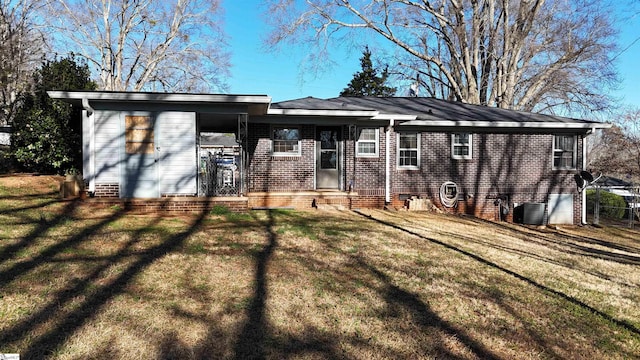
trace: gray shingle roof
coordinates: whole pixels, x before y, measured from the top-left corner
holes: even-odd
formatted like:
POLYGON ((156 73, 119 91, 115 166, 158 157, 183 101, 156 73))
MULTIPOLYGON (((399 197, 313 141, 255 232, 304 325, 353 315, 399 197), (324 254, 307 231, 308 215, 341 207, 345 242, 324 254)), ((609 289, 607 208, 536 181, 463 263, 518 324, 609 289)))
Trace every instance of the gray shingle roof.
POLYGON ((585 128, 591 126, 601 127, 605 124, 597 122, 565 117, 511 110, 492 107, 468 104, 424 97, 340 97, 325 99, 309 97, 282 102, 273 103, 270 108, 277 109, 318 110, 333 111, 374 111, 383 116, 402 115, 415 116, 415 120, 405 124, 426 125, 438 122, 447 122, 465 123, 469 126, 474 123, 490 123, 494 125, 524 123, 535 126, 535 123, 561 126, 566 125, 571 125, 585 128))
POLYGON ((577 122, 590 123, 595 122, 570 118, 503 109, 499 108, 454 102, 424 97, 340 97, 327 100, 356 106, 373 108, 384 114, 416 115, 418 120, 476 121, 507 122, 538 122, 573 123, 577 122))
POLYGON ((331 111, 334 110, 348 110, 359 111, 363 110, 367 111, 376 110, 372 108, 354 105, 345 102, 333 101, 311 97, 297 99, 284 101, 270 104, 272 109, 282 109, 327 110, 331 111))

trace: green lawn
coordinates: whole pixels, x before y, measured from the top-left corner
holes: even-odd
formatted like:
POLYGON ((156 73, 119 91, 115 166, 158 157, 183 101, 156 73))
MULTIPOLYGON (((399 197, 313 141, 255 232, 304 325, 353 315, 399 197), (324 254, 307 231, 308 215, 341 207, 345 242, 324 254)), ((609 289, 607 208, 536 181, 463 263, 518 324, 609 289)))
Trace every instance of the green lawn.
POLYGON ((200 359, 204 358, 399 359, 442 358, 467 359, 640 358, 640 231, 615 228, 568 227, 559 229, 539 229, 438 214, 378 211, 254 211, 235 215, 222 208, 188 216, 132 215, 118 207, 100 208, 83 201, 59 201, 53 177, 1 177, 0 182, 0 353, 21 353, 21 358, 90 359, 200 359))

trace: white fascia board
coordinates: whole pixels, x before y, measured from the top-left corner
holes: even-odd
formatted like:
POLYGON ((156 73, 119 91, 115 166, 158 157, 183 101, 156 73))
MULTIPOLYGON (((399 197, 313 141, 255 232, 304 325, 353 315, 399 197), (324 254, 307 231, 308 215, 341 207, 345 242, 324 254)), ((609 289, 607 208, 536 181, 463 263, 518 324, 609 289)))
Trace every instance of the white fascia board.
POLYGON ((413 126, 436 127, 464 127, 487 128, 529 128, 552 129, 584 129, 609 128, 613 125, 605 123, 575 123, 569 122, 565 123, 559 122, 538 122, 488 121, 472 121, 428 120, 414 120, 398 124, 401 126, 413 126))
POLYGON ((104 92, 60 91, 47 91, 48 95, 52 98, 58 99, 81 100, 85 99, 96 101, 141 101, 187 103, 240 103, 271 104, 271 97, 266 95, 234 95, 212 94, 191 94, 169 93, 120 92, 104 92))
POLYGON ((388 120, 407 121, 416 120, 417 116, 417 115, 396 114, 379 114, 372 119, 375 120, 388 120))
POLYGON ((370 110, 324 110, 302 109, 279 109, 269 108, 267 115, 277 115, 300 116, 322 116, 345 117, 374 117, 378 115, 378 111, 370 110))

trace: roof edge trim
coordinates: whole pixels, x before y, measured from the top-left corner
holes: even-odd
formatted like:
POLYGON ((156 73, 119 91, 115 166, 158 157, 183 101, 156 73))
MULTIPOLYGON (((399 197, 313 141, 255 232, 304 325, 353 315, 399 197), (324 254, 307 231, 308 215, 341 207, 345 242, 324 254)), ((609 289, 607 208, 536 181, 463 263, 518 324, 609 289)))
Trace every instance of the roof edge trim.
POLYGON ((267 115, 278 115, 301 116, 328 116, 351 117, 375 117, 380 113, 376 110, 325 110, 303 109, 270 108, 267 113, 267 115))
POLYGON ((428 120, 413 120, 397 124, 399 126, 413 126, 436 127, 469 127, 492 128, 537 128, 548 129, 552 128, 565 129, 572 129, 611 128, 612 124, 594 122, 582 123, 570 123, 548 122, 538 122, 488 121, 463 121, 441 120, 432 121, 428 120))
POLYGON ((80 100, 85 99, 95 101, 140 101, 190 103, 196 102, 203 103, 236 103, 271 104, 271 97, 266 95, 249 95, 205 94, 169 93, 124 92, 104 92, 82 91, 46 91, 51 98, 57 99, 80 100))

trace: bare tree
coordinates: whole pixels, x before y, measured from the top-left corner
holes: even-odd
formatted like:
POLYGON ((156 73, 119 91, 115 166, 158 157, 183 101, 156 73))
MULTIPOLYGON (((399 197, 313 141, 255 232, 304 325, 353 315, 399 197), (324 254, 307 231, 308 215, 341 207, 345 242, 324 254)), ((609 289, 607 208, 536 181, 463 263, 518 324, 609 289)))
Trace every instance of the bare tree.
POLYGON ((272 28, 268 43, 273 46, 291 42, 312 44, 324 50, 334 39, 343 44, 350 44, 350 39, 360 39, 368 33, 396 49, 396 61, 407 79, 414 79, 418 73, 428 95, 465 102, 531 111, 552 111, 578 105, 582 109, 600 109, 608 104, 607 87, 615 83, 616 75, 609 58, 614 48, 614 31, 608 10, 602 1, 582 0, 383 0, 307 0, 303 3, 292 0, 272 0, 267 10, 272 28))
POLYGON ((27 90, 31 81, 33 72, 44 58, 45 48, 45 37, 35 20, 36 10, 42 6, 42 2, 31 0, 0 0, 0 125, 6 125, 11 123, 17 97, 22 92, 27 90))
POLYGON ((55 45, 60 53, 73 52, 85 58, 92 69, 98 72, 100 88, 104 90, 161 91, 176 91, 203 92, 223 89, 229 66, 229 58, 222 28, 222 11, 218 0, 170 0, 165 1, 143 0, 48 0, 47 12, 56 16, 49 16, 49 25, 57 34, 55 45))
POLYGON ((630 107, 623 110, 620 114, 614 115, 613 127, 605 130, 592 140, 589 157, 590 161, 589 167, 595 171, 613 175, 623 178, 629 178, 637 182, 640 181, 640 108, 636 108, 630 107))

